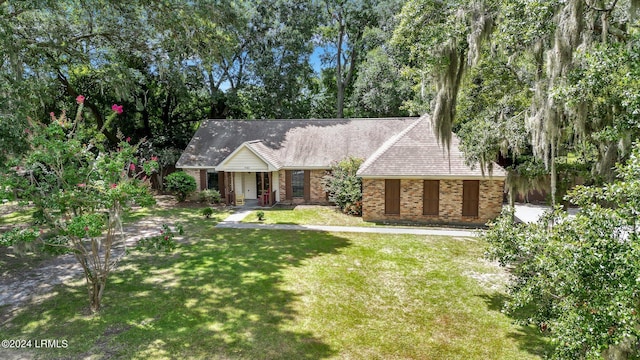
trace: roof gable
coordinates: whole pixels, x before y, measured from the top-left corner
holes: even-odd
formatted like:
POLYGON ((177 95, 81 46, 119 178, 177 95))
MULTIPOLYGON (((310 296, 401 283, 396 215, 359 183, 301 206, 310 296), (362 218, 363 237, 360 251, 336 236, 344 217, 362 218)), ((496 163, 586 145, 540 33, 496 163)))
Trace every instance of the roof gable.
POLYGON ((253 146, 257 141, 253 142, 245 142, 224 159, 216 168, 219 171, 274 171, 279 168, 278 163, 274 164, 268 157, 263 154, 265 151, 259 147, 253 146))

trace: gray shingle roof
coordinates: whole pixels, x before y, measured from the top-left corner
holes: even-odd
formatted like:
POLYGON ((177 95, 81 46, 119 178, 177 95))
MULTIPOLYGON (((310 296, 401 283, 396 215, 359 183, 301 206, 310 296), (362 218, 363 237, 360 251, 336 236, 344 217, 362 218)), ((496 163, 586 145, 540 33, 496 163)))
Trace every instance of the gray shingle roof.
MULTIPOLYGON (((449 154, 439 143, 434 133, 430 118, 425 115, 420 118, 289 120, 208 120, 203 122, 176 164, 177 168, 214 168, 235 150, 243 144, 278 168, 329 168, 332 163, 350 156, 366 159, 357 174, 364 177, 481 178, 483 174, 478 166, 472 169, 464 163, 464 156, 458 147, 459 139, 453 135, 449 154)), ((506 176, 504 169, 495 164, 491 176, 500 178, 506 176)))
MULTIPOLYGON (((437 140, 431 120, 429 116, 424 115, 399 134, 391 138, 374 153, 360 168, 358 175, 364 177, 388 177, 404 178, 408 177, 461 178, 482 178, 483 174, 479 166, 475 166, 473 169, 465 164, 463 153, 459 149, 459 139, 453 134, 449 153, 437 140)), ((506 176, 506 171, 495 163, 491 176, 501 178, 506 176)))
POLYGON ((298 168, 329 167, 333 161, 338 161, 348 156, 353 156, 366 159, 388 139, 403 130, 417 118, 386 118, 384 119, 336 119, 314 120, 207 120, 203 122, 176 164, 177 168, 214 168, 243 143, 259 140, 259 144, 251 143, 252 149, 269 159, 275 159, 283 168, 298 168))

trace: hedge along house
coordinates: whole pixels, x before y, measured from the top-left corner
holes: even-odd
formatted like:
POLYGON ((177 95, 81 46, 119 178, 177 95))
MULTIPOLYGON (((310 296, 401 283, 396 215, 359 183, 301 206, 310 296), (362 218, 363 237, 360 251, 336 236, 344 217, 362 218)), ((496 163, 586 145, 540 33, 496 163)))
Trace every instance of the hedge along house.
POLYGON ((235 203, 239 195, 246 199, 253 199, 266 206, 276 203, 295 204, 328 202, 320 181, 333 163, 350 156, 366 159, 357 174, 363 178, 363 219, 369 221, 399 221, 483 224, 501 212, 505 172, 496 164, 491 177, 485 177, 480 170, 466 166, 454 135, 449 153, 439 144, 433 132, 430 118, 426 115, 419 118, 300 120, 206 120, 200 127, 176 164, 196 178, 199 189, 218 189, 227 203, 235 203))

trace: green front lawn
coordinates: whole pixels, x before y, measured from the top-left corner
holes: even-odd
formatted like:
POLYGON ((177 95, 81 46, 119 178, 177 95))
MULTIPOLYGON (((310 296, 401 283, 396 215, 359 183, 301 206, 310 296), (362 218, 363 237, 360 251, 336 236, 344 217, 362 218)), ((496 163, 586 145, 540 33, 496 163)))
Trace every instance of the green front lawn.
POLYGON ((124 220, 125 223, 132 223, 148 217, 160 217, 166 219, 166 222, 195 222, 199 224, 203 223, 212 224, 214 225, 222 221, 231 214, 231 210, 225 209, 213 208, 213 213, 208 220, 205 218, 201 211, 208 206, 203 205, 190 206, 192 207, 174 207, 164 208, 157 206, 142 208, 138 208, 125 215, 124 220))
POLYGON ((363 221, 361 217, 347 215, 343 213, 337 208, 325 206, 315 206, 306 205, 302 206, 297 206, 293 209, 285 208, 273 208, 261 210, 265 213, 265 220, 259 221, 256 214, 259 210, 253 211, 242 221, 250 223, 281 224, 314 225, 345 226, 376 226, 376 223, 367 222, 363 221))
POLYGON ((216 229, 189 223, 187 227, 188 242, 169 255, 148 255, 134 252, 111 277, 106 289, 103 310, 97 315, 87 314, 86 292, 81 280, 57 288, 56 294, 42 304, 29 306, 12 320, 3 324, 3 338, 68 340, 68 347, 61 349, 30 349, 33 354, 46 359, 71 358, 184 359, 520 359, 538 358, 548 345, 535 329, 516 326, 499 310, 504 298, 501 291, 505 275, 501 269, 482 260, 484 244, 473 239, 438 237, 259 230, 216 229))

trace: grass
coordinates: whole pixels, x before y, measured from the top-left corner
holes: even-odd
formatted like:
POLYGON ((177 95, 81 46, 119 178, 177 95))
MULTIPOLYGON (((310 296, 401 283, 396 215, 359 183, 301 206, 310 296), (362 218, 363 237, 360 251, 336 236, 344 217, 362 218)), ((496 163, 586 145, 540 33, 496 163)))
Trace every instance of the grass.
MULTIPOLYGON (((174 207, 166 208, 158 206, 143 208, 138 208, 124 216, 123 222, 127 224, 142 220, 149 217, 162 217, 162 222, 170 224, 188 222, 193 226, 205 229, 212 229, 218 223, 231 214, 228 210, 214 208, 214 212, 209 219, 205 219, 201 212, 204 205, 197 204, 186 207, 174 207)), ((50 259, 54 255, 32 251, 32 244, 25 244, 16 249, 12 249, 0 246, 0 276, 9 276, 20 271, 24 271, 38 267, 42 261, 50 259)), ((15 202, 0 206, 0 219, 0 227, 5 226, 8 230, 14 226, 31 223, 33 209, 18 209, 15 202)), ((160 229, 161 222, 156 226, 160 229)))
POLYGON ((347 215, 332 207, 324 206, 307 206, 297 206, 293 209, 285 208, 281 208, 263 209, 266 218, 262 221, 259 221, 256 214, 257 211, 253 211, 242 221, 250 223, 258 222, 266 224, 286 224, 309 225, 349 226, 362 226, 367 227, 376 225, 375 223, 363 221, 361 217, 347 215))
POLYGON ((110 278, 104 298, 104 307, 99 314, 88 315, 86 292, 81 280, 57 287, 56 295, 38 305, 30 305, 3 327, 3 338, 42 339, 65 339, 69 347, 61 349, 30 349, 31 354, 44 359, 69 358, 188 359, 537 359, 549 346, 535 329, 516 326, 499 310, 504 298, 501 291, 505 275, 499 268, 482 260, 484 244, 475 240, 444 237, 356 234, 267 230, 214 229, 195 219, 186 226, 188 240, 172 254, 157 256, 134 252, 110 278))
POLYGON ((15 225, 21 224, 29 222, 32 218, 33 210, 31 209, 21 209, 17 208, 17 203, 13 202, 10 202, 5 204, 0 205, 0 226, 15 225))
POLYGON ((124 216, 124 223, 132 223, 148 217, 160 217, 171 221, 190 222, 204 222, 215 225, 223 220, 232 213, 230 210, 213 208, 213 214, 207 220, 202 213, 202 209, 206 207, 205 205, 198 206, 182 207, 174 207, 166 208, 154 206, 155 207, 138 208, 124 216))

